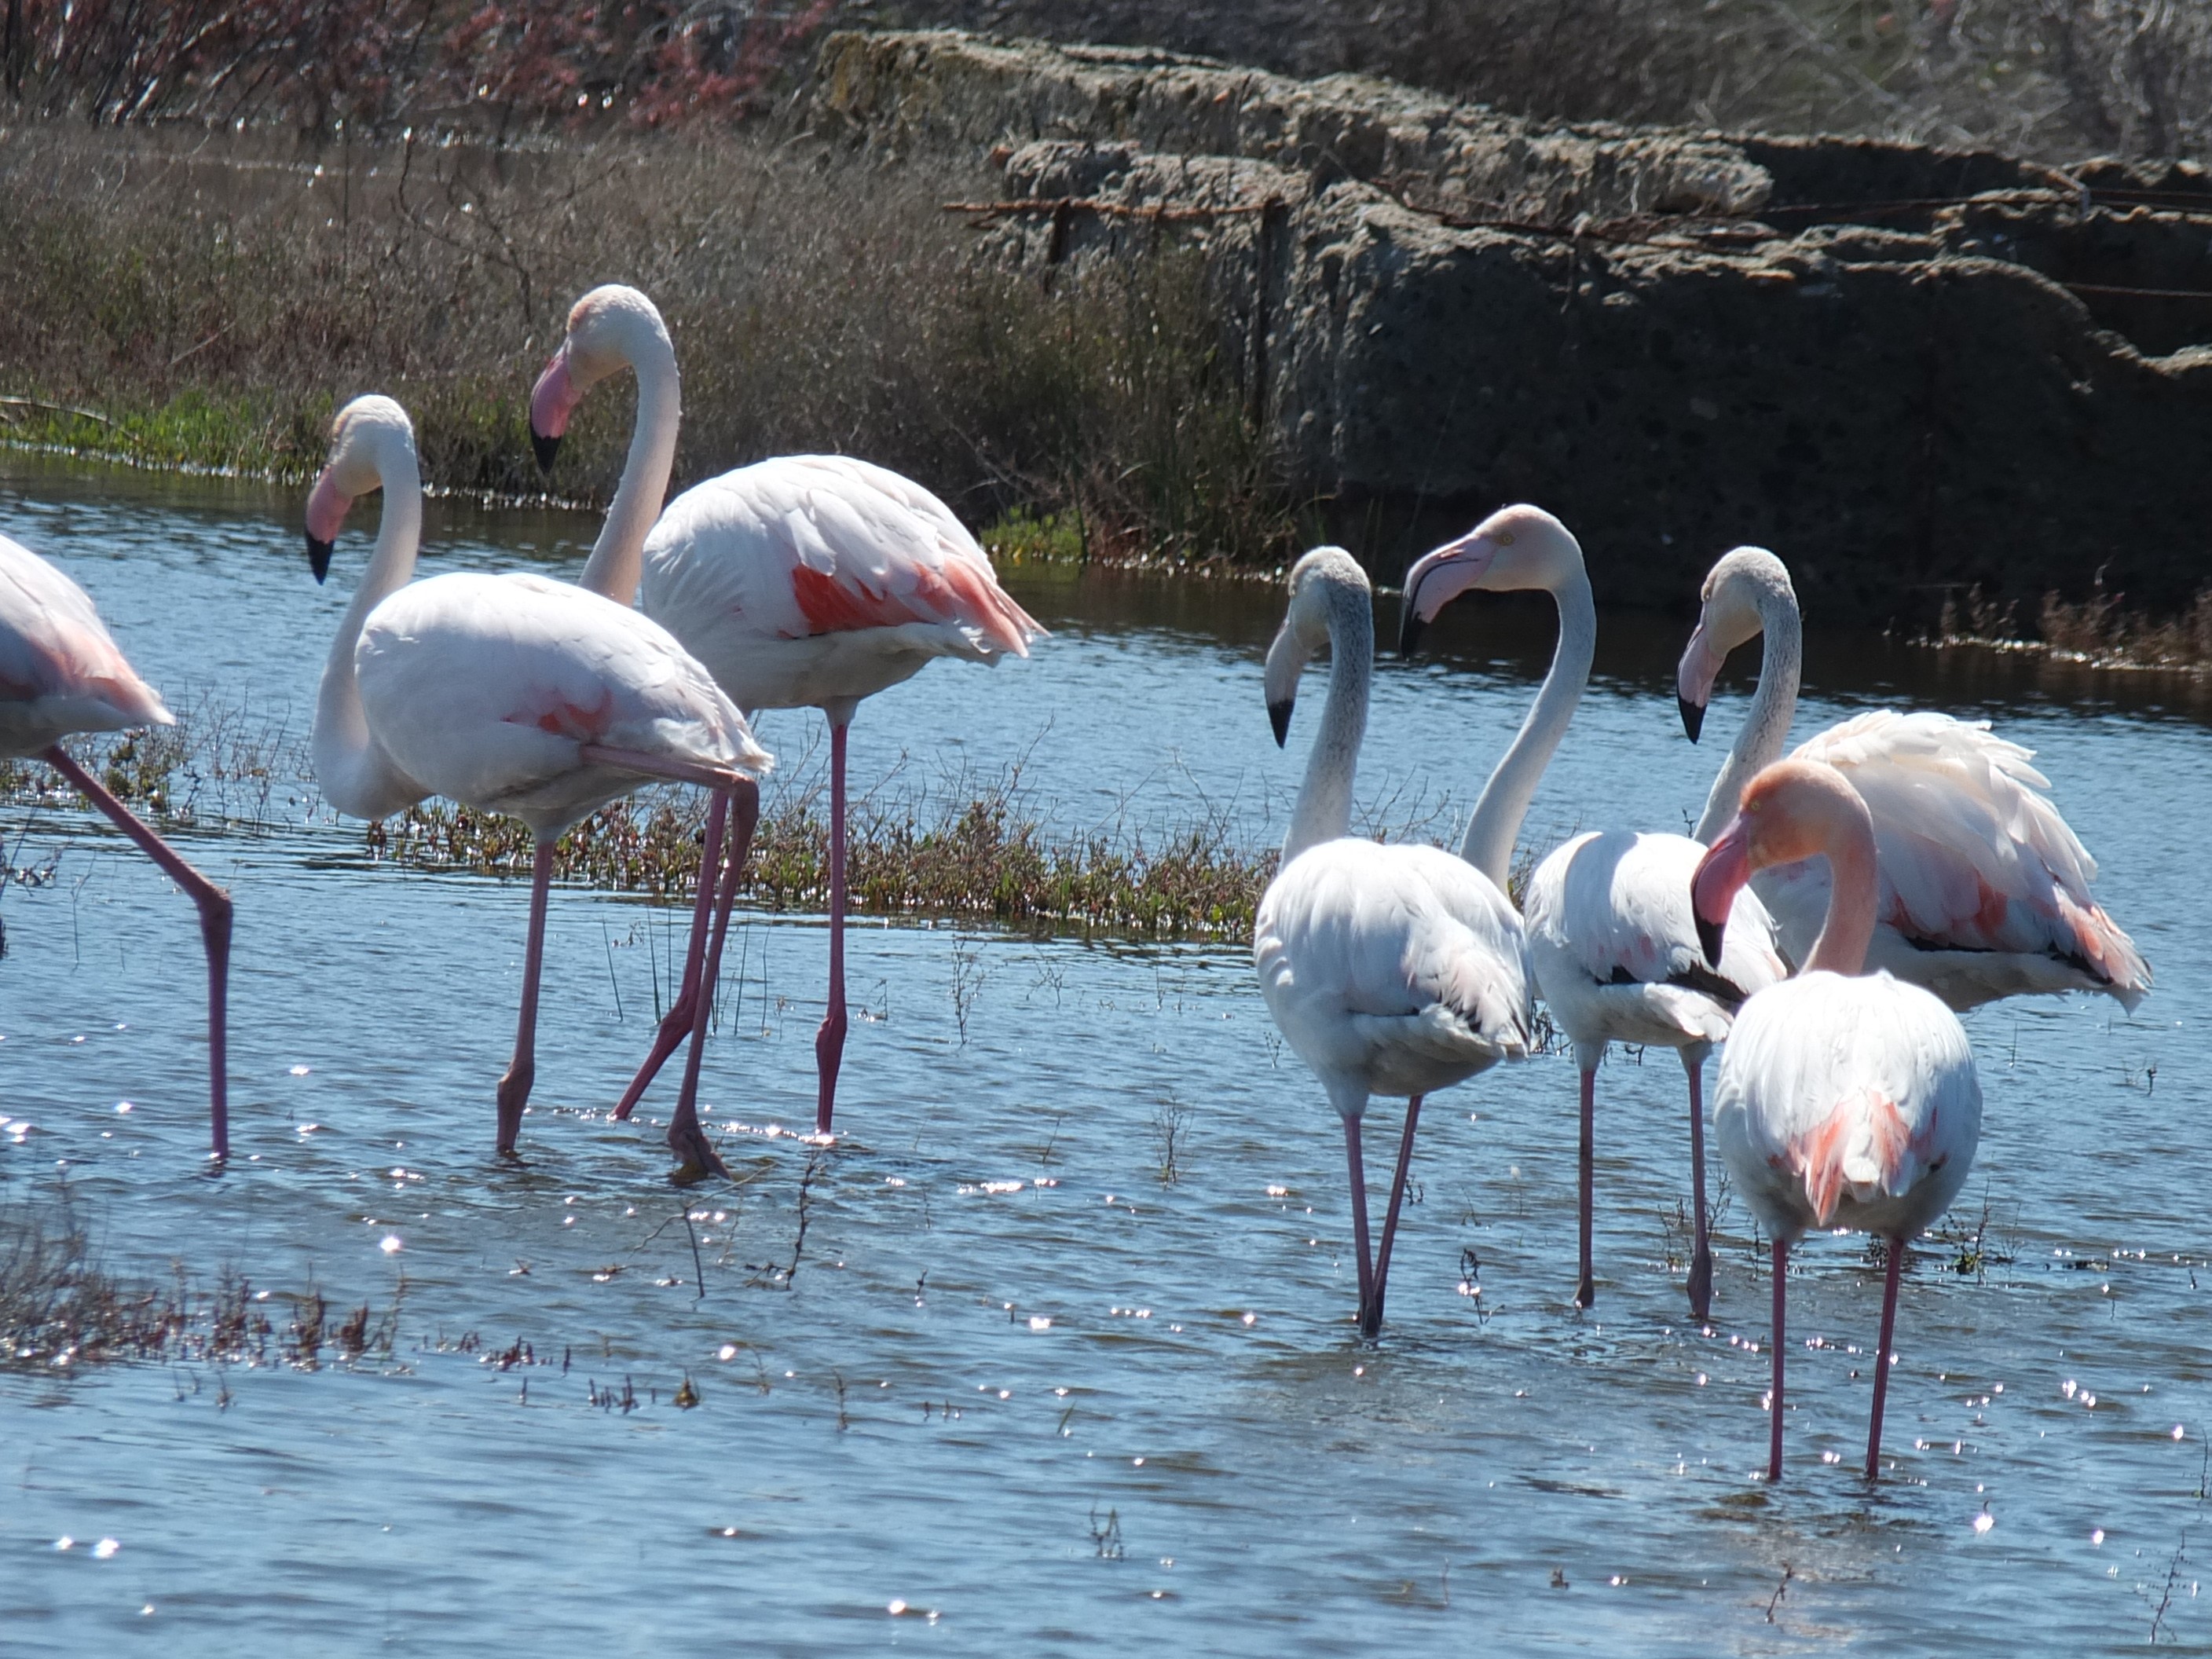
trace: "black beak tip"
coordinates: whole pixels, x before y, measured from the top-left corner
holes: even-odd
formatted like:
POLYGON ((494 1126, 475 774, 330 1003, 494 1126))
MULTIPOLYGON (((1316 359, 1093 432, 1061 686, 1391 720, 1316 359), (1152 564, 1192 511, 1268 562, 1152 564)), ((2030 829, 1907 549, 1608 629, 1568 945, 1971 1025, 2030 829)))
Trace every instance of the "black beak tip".
POLYGON ((306 538, 307 552, 312 573, 319 584, 323 583, 327 575, 335 546, 332 542, 319 539, 308 533, 306 538))
POLYGON ((1285 746, 1294 702, 1287 700, 1280 702, 1269 702, 1268 712, 1275 738, 1279 747, 1285 746))
POLYGON ((1696 925, 1700 944, 1708 965, 1717 971, 1721 965, 1725 924, 1711 922, 1701 915, 1696 918, 1696 925))
POLYGON ((547 436, 538 432, 533 426, 531 432, 532 444, 537 464, 542 474, 550 477, 562 441, 559 436, 547 436))
POLYGON ((1409 606, 1402 614, 1397 652, 1401 659, 1411 660, 1415 654, 1426 625, 1421 619, 1417 611, 1409 606))
POLYGON ((1678 704, 1684 729, 1690 741, 1696 744, 1700 738, 1705 711, 1705 707, 1680 696, 1678 692, 1678 704))

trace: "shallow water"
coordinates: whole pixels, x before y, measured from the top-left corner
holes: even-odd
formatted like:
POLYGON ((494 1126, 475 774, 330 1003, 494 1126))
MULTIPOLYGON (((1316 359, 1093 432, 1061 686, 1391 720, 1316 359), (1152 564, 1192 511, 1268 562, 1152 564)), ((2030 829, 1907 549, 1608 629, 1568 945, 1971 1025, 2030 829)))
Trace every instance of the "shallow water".
MULTIPOLYGON (((1723 1220, 1714 1325, 1688 1328, 1668 1219, 1686 1188, 1680 1068, 1616 1055, 1600 1079, 1599 1304, 1572 1311, 1574 1075, 1564 1055, 1489 1074, 1431 1102, 1381 1346, 1357 1343, 1340 1135, 1314 1082, 1273 1035, 1243 948, 1031 939, 969 927, 859 925, 838 1150, 809 1165, 812 1049, 826 951, 818 917, 751 915, 732 940, 742 994, 707 1053, 709 1117, 744 1184, 672 1192, 657 1123, 605 1120, 649 1034, 665 910, 573 890, 552 905, 536 1102, 519 1165, 491 1159, 492 1087, 511 1041, 526 893, 520 884, 366 866, 356 825, 185 835, 183 850, 237 896, 232 1167, 205 1173, 199 952, 189 905, 142 857, 62 799, 0 819, 12 866, 59 854, 56 881, 0 896, 0 1200, 67 1186, 126 1275, 246 1273, 281 1334, 300 1290, 398 1315, 394 1353, 349 1367, 114 1365, 91 1375, 1 1374, 0 1613, 9 1651, 357 1650, 563 1637, 579 1651, 1020 1650, 1790 1652, 1849 1640, 1875 1652, 2095 1651, 2212 1637, 2198 1583, 2212 1389, 2204 1300, 2208 944, 2195 856, 2212 793, 2212 740, 2192 687, 1814 635, 1801 734, 1870 702, 1981 712, 2033 748, 2104 871, 2099 894, 2153 960, 2159 989, 2132 1021, 2103 1000, 2021 1001, 1969 1017, 1989 1104, 1979 1162, 1954 1221, 1989 1220, 1984 1275, 1948 1271, 1957 1244, 1927 1243, 1902 1296, 1882 1485, 1858 1479, 1880 1282, 1856 1238, 1810 1241, 1792 1285, 1788 1480, 1763 1485, 1767 1289, 1739 1205, 1723 1220)), ((856 787, 894 767, 1022 775, 1059 822, 1169 824, 1218 810, 1257 840, 1279 832, 1322 685, 1312 674, 1286 756, 1270 740, 1257 665, 1281 602, 1273 589, 1096 578, 1016 584, 1056 637, 997 672, 943 664, 868 704, 854 731, 856 787)), ((64 564, 156 684, 307 720, 320 656, 368 543, 351 536, 327 591, 307 578, 286 494, 9 463, 0 471, 0 528, 64 564)), ((1360 800, 1374 823, 1448 827, 1519 720, 1551 640, 1541 608, 1459 609, 1422 665, 1380 670, 1360 800)), ((1677 827, 1695 815, 1741 707, 1740 677, 1691 748, 1672 705, 1678 623, 1608 616, 1597 677, 1528 821, 1539 845, 1579 826, 1677 827)), ((588 520, 434 510, 432 568, 575 565, 588 520)), ((788 758, 819 742, 819 716, 777 714, 763 732, 788 758)), ((1387 1104, 1370 1121, 1370 1164, 1386 1161, 1396 1125, 1387 1104)))

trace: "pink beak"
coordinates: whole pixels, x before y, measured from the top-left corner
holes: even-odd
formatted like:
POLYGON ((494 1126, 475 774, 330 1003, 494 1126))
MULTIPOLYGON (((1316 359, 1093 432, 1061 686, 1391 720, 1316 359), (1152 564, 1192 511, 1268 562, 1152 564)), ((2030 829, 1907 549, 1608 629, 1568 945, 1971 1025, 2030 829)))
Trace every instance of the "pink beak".
POLYGON ((319 584, 325 579, 336 537, 341 530, 352 500, 340 490, 327 467, 319 477, 312 490, 306 510, 306 538, 311 568, 319 584))
POLYGON ((530 422, 534 454, 543 472, 550 473, 569 420, 583 393, 574 386, 569 370, 566 342, 550 361, 534 386, 530 405, 530 422))
POLYGON ((1724 931, 1735 896, 1747 883, 1750 875, 1749 831, 1741 813, 1737 815, 1704 854, 1692 877, 1692 890, 1693 916, 1706 962, 1717 970, 1720 965, 1724 931))
POLYGON ((1678 669, 1678 702, 1685 730, 1692 743, 1698 741, 1703 717, 1724 658, 1711 648, 1702 617, 1684 650, 1678 669))
POLYGON ((1496 556, 1497 546, 1477 530, 1425 555, 1410 568, 1404 580, 1399 651, 1401 658, 1412 658, 1424 629, 1447 604, 1479 581, 1496 556))

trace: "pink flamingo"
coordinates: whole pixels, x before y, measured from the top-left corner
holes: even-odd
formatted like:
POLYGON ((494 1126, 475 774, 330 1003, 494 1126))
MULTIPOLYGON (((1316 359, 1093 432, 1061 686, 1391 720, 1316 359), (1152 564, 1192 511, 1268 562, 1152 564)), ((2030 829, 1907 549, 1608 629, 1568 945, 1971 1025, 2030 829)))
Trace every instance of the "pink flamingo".
MULTIPOLYGON (((513 1152, 533 1079, 537 1001, 554 845, 562 831, 605 804, 654 779, 699 783, 713 790, 722 808, 710 820, 698 909, 707 908, 720 827, 733 797, 747 826, 758 810, 755 780, 772 764, 737 709, 665 629, 611 599, 532 574, 451 574, 413 582, 421 521, 421 493, 413 432, 404 409, 388 398, 366 396, 347 405, 333 422, 331 455, 307 502, 307 545, 317 580, 326 574, 334 540, 354 498, 382 488, 385 505, 374 556, 335 636, 321 684, 313 741, 317 777, 331 805, 354 816, 379 819, 433 794, 520 818, 534 834, 533 883, 515 1055, 498 1086, 497 1150, 513 1152)), ((696 1119, 695 1097, 708 1006, 699 998, 684 1091, 668 1133, 685 1177, 722 1168, 696 1119)))
MULTIPOLYGON (((1746 997, 1782 978, 1787 970, 1773 948, 1774 925, 1755 897, 1743 902, 1718 972, 1705 965, 1688 902, 1688 878, 1705 848, 1680 835, 1590 832, 1567 841, 1537 865, 1522 894, 1529 957, 1547 1006, 1573 1045, 1579 1080, 1577 1307, 1594 1305, 1593 1224, 1595 1075, 1613 1042, 1675 1048, 1687 1078, 1694 1241, 1686 1289, 1692 1313, 1702 1320, 1711 1310, 1712 1269, 1705 1197, 1702 1083, 1705 1063, 1746 997)), ((1583 557, 1576 538, 1553 516, 1530 506, 1505 507, 1465 536, 1418 560, 1406 577, 1400 653, 1410 657, 1423 629, 1451 600, 1468 589, 1547 591, 1559 608, 1559 647, 1528 728, 1548 735, 1534 764, 1498 769, 1516 805, 1502 812, 1487 789, 1468 831, 1464 856, 1502 881, 1522 817, 1545 763, 1564 732, 1586 682, 1593 658, 1597 620, 1583 557)))
MULTIPOLYGON (((2132 941, 2092 897, 2097 864, 2048 798, 2049 781, 2031 764, 2032 750, 1993 735, 1987 725, 1936 713, 1876 710, 1848 719, 1800 744, 1794 757, 1824 762, 1844 774, 1870 810, 1879 854, 1879 895, 1869 961, 1902 980, 1928 988, 1956 1011, 2011 995, 2081 990, 2104 992, 2131 1010, 2151 988, 2151 971, 2132 941)), ((1722 557, 1705 583, 1701 616, 1680 661, 1678 692, 1686 732, 1695 741, 1717 675, 1730 650, 1764 633, 1760 679, 1744 726, 1722 769, 1695 834, 1707 841, 1731 815, 1745 783, 1782 753, 1796 707, 1802 653, 1798 605, 1786 568, 1771 551, 1747 546, 1722 557)), ((1773 914, 1784 956, 1802 961, 1827 905, 1827 873, 1816 862, 1768 871, 1755 890, 1773 914)))
POLYGON ((1308 552, 1291 570, 1290 611, 1267 656, 1264 689, 1279 744, 1285 741, 1299 678, 1307 660, 1326 646, 1331 659, 1328 694, 1276 875, 1263 896, 1255 919, 1255 961, 1269 1012, 1293 1050, 1316 1072, 1341 1120, 1351 1183, 1362 1335, 1378 1334, 1391 1255, 1419 1111, 1425 1095, 1529 1052, 1533 986, 1522 924, 1498 882, 1469 862, 1431 846, 1382 844, 1350 833, 1351 792, 1367 712, 1373 655, 1372 593, 1363 569, 1345 550, 1326 546, 1308 552), (1374 1093, 1409 1097, 1379 1249, 1371 1255, 1360 1133, 1368 1102, 1374 1093))
MULTIPOLYGON (((1000 589, 988 556, 948 507, 924 488, 887 470, 841 456, 792 456, 763 460, 701 483, 678 496, 647 534, 639 520, 610 525, 592 557, 618 574, 629 536, 636 535, 643 568, 641 607, 699 659, 741 709, 820 707, 830 724, 831 773, 830 982, 826 1015, 817 1033, 817 1133, 830 1133, 848 1021, 844 958, 847 732, 860 700, 907 679, 939 656, 994 664, 1006 655, 1022 657, 1044 630, 1000 589)), ((572 311, 568 337, 532 389, 532 430, 540 464, 549 467, 585 386, 617 364, 623 340, 596 321, 614 309, 633 316, 652 304, 634 289, 593 289, 572 311)), ((690 1026, 702 965, 718 960, 736 888, 733 858, 714 917, 713 941, 702 956, 695 933, 682 988, 615 1115, 625 1118, 690 1026)), ((638 425, 617 502, 645 501, 656 459, 672 451, 678 412, 672 374, 663 393, 641 398, 638 425)))
POLYGON ((163 702, 126 661, 82 588, 57 568, 5 536, 0 536, 0 757, 41 757, 85 796, 191 897, 199 914, 209 975, 209 1042, 212 1152, 218 1160, 228 1158, 227 1069, 227 980, 234 907, 227 891, 204 878, 67 753, 60 740, 73 733, 175 724, 163 702))
POLYGON ((1709 962, 1718 963, 1732 903, 1753 873, 1818 858, 1829 866, 1828 898, 1822 927, 1798 975, 1753 994, 1738 1012, 1720 1068, 1714 1113, 1715 1139, 1737 1186, 1773 1241, 1770 1480, 1780 1480, 1784 1376, 1786 1268, 1789 1249, 1808 1229, 1838 1224, 1882 1236, 1887 1243, 1883 1310, 1875 1361, 1866 1475, 1876 1478, 1901 1264, 1911 1240, 1944 1212, 1966 1181, 1977 1149, 1983 1100, 1969 1045, 1956 1016, 1931 992, 1864 967, 1877 925, 1876 827, 1864 800, 1836 769, 1797 758, 1767 767, 1742 791, 1740 811, 1704 855, 1692 878, 1692 903, 1709 962))

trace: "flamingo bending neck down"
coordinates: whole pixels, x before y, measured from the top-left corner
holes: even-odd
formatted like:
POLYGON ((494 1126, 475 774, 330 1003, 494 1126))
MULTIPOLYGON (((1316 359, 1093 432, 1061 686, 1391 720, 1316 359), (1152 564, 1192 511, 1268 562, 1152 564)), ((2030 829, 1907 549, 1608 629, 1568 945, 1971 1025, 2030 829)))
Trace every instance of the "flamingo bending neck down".
POLYGON ((70 734, 175 723, 160 696, 126 661, 83 589, 59 569, 6 536, 0 536, 0 758, 39 757, 52 765, 191 896, 198 911, 208 969, 210 1134, 214 1158, 228 1158, 227 1064, 227 982, 234 909, 228 893, 204 878, 65 751, 61 740, 70 734))
MULTIPOLYGON (((1595 1075, 1612 1042, 1674 1048, 1680 1057, 1688 1087, 1694 1243, 1686 1288, 1693 1315, 1701 1319, 1710 1311, 1712 1272, 1705 1196, 1702 1081, 1705 1062, 1747 996, 1780 979, 1786 970, 1773 949, 1773 925, 1755 897, 1744 902, 1718 971, 1705 965, 1688 902, 1688 878, 1705 848, 1681 835, 1589 832, 1555 848, 1533 872, 1522 897, 1532 964, 1547 1004, 1573 1045, 1579 1080, 1577 1307, 1594 1304, 1593 1233, 1595 1075)), ((1469 590, 1544 590, 1555 599, 1560 623, 1555 658, 1515 753, 1499 766, 1468 826, 1464 855, 1501 881, 1540 775, 1569 723, 1593 663, 1596 617, 1583 555, 1573 536, 1552 515, 1523 505, 1501 510, 1469 533, 1417 561, 1407 576, 1400 651, 1410 657, 1423 629, 1451 599, 1469 590)))
POLYGON ((1942 1215, 1965 1183, 1977 1149, 1983 1100, 1969 1046, 1957 1017, 1929 991, 1864 968, 1877 917, 1876 829, 1864 800, 1834 768, 1797 758, 1765 768, 1741 793, 1740 810, 1704 855, 1692 878, 1692 902, 1709 961, 1718 962, 1732 904, 1756 872, 1821 858, 1832 872, 1824 923, 1799 975, 1754 994, 1739 1011, 1721 1066, 1714 1114, 1714 1135, 1738 1189, 1773 1241, 1770 1481, 1781 1478, 1787 1257, 1791 1245, 1808 1230, 1840 1224, 1881 1235, 1887 1243, 1881 1335, 1875 1357, 1866 1476, 1876 1478, 1900 1270, 1910 1241, 1942 1215))
MULTIPOLYGON (((657 779, 703 784, 750 821, 758 810, 755 780, 772 764, 738 710, 665 630, 612 599, 532 574, 452 574, 412 582, 421 525, 421 493, 412 428, 404 410, 389 398, 367 396, 347 405, 333 423, 331 458, 311 494, 306 518, 310 562, 319 581, 326 574, 333 542, 354 498, 380 488, 386 496, 375 552, 333 640, 319 694, 313 743, 317 777, 332 805, 354 816, 378 819, 434 793, 522 819, 535 837, 532 904, 515 1055, 498 1089, 498 1151, 513 1152, 533 1079, 536 1012, 554 844, 563 830, 606 803, 657 779)), ((696 1086, 708 1010, 702 995, 693 1025, 685 1089, 668 1133, 688 1175, 722 1168, 696 1117, 696 1086)), ((701 910, 706 906, 722 816, 714 816, 702 859, 701 910)))
MULTIPOLYGON (((2031 764, 2033 751, 1946 714, 1875 710, 1843 721, 1800 744, 1794 756, 1839 769, 1869 807, 1878 851, 1879 896, 1869 960, 1902 980, 1928 988, 1956 1011, 2011 995, 2085 990, 2106 993, 2131 1010, 2151 988, 2151 971, 2132 941, 2092 896, 2097 865, 2048 797, 2049 781, 2031 764)), ((1802 652, 1798 605, 1786 568, 1768 550, 1739 547, 1716 563, 1704 587, 1701 617, 1680 659, 1678 691, 1686 732, 1696 740, 1716 678, 1729 651, 1764 633, 1759 685, 1695 832, 1704 841, 1719 831, 1748 781, 1782 754, 1797 700, 1802 652)), ((1765 872, 1756 889, 1775 917, 1784 955, 1802 961, 1826 910, 1827 873, 1816 860, 1765 872)))
MULTIPOLYGON (((910 678, 936 657, 956 657, 994 665, 1005 656, 1024 657, 1045 631, 1000 589, 988 556, 946 505, 919 484, 880 467, 840 456, 800 456, 766 459, 701 483, 680 495, 629 554, 632 520, 616 535, 616 511, 593 556, 615 580, 642 566, 641 607, 701 660, 741 709, 820 707, 830 736, 830 981, 825 1017, 817 1036, 817 1133, 830 1133, 848 1021, 844 959, 847 734, 860 701, 910 678)), ((569 337, 536 386, 532 419, 541 463, 548 465, 586 377, 606 374, 634 338, 656 353, 666 337, 649 300, 635 289, 605 287, 584 296, 571 313, 569 337), (626 319, 650 313, 654 329, 601 330, 599 318, 616 312, 626 319)), ((616 506, 646 499, 633 485, 664 453, 659 428, 672 447, 677 415, 672 365, 647 398, 641 367, 639 426, 616 506)), ((690 1025, 702 956, 696 929, 684 987, 617 1112, 629 1114, 690 1025)), ((705 963, 717 961, 736 891, 734 859, 716 907, 705 963)))
POLYGON ((1328 698, 1276 875, 1257 908, 1254 956, 1267 1009, 1291 1047, 1318 1075, 1342 1121, 1351 1185, 1363 1335, 1372 1339, 1381 1326, 1389 1267, 1420 1105, 1425 1096, 1529 1050, 1531 982, 1521 923, 1498 884, 1468 863, 1433 847, 1382 844, 1350 834, 1351 792, 1365 720, 1373 655, 1372 595, 1362 568, 1342 549, 1323 547, 1305 554, 1291 572, 1290 611, 1267 655, 1264 688, 1279 744, 1285 739, 1304 664, 1325 646, 1332 658, 1328 698), (1360 1126, 1370 1095, 1409 1097, 1379 1249, 1370 1254, 1360 1126))

